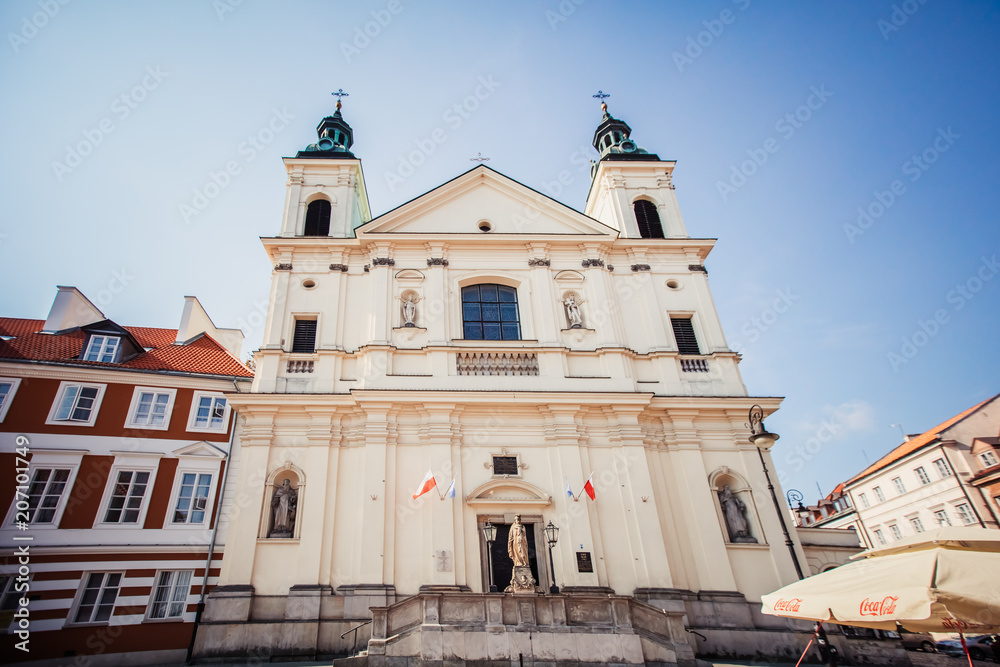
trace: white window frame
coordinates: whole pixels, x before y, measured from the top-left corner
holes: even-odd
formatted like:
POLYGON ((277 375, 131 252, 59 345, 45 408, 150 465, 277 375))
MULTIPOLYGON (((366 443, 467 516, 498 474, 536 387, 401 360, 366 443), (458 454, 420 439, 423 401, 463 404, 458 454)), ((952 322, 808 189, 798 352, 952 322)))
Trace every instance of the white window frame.
POLYGON ((897 476, 891 480, 894 485, 895 489, 900 496, 906 493, 906 489, 901 477, 897 476))
POLYGON ((156 571, 151 589, 144 620, 148 622, 174 622, 183 621, 187 613, 188 602, 194 582, 194 570, 190 569, 171 570, 165 569, 156 571), (164 617, 153 617, 154 605, 161 575, 168 573, 174 575, 170 583, 168 591, 168 600, 164 603, 166 607, 164 617), (177 586, 176 578, 185 573, 189 573, 187 584, 187 590, 181 604, 183 605, 179 615, 171 616, 169 612, 177 586))
MULTIPOLYGON (((46 468, 53 469, 57 468, 70 469, 70 474, 66 486, 57 506, 53 521, 49 523, 31 523, 31 531, 57 529, 67 505, 67 500, 75 483, 83 453, 55 452, 34 449, 31 463, 28 470, 29 480, 33 478, 36 468, 46 468)), ((17 498, 15 497, 3 521, 3 526, 13 525, 18 520, 16 506, 17 498)))
MULTIPOLYGON (((109 474, 108 479, 97 517, 95 519, 95 527, 117 529, 134 530, 143 527, 156 477, 157 467, 155 463, 151 465, 148 459, 137 463, 133 461, 117 461, 109 474), (139 509, 139 514, 136 522, 110 522, 106 520, 111 501, 118 478, 119 472, 148 472, 149 476, 139 509)), ((134 476, 129 483, 130 492, 134 481, 134 476)), ((125 508, 123 505, 122 511, 123 517, 125 508)))
POLYGON ((943 479, 947 477, 952 476, 952 472, 949 466, 942 456, 942 458, 934 459, 933 463, 938 473, 941 477, 943 479))
POLYGON ((919 516, 908 517, 910 524, 913 529, 915 534, 923 533, 926 530, 919 516))
POLYGON ((948 514, 947 510, 942 508, 933 511, 934 516, 937 523, 939 527, 952 526, 952 522, 948 514), (942 516, 944 520, 942 523, 942 516))
POLYGON ((878 541, 880 545, 886 545, 887 543, 885 538, 881 529, 873 529, 873 532, 878 541))
POLYGON ((870 504, 866 495, 863 491, 858 495, 862 505, 862 509, 870 508, 870 504))
MULTIPOLYGON (((106 571, 85 571, 81 577, 77 592, 67 616, 66 626, 78 627, 83 626, 102 626, 111 624, 121 591, 124 586, 125 572, 116 570, 106 571), (105 584, 111 575, 120 575, 114 602, 108 619, 101 621, 76 621, 76 617, 82 604, 84 594, 88 580, 94 574, 104 574, 98 596, 98 603, 105 592, 105 584)), ((99 605, 95 605, 94 610, 98 609, 99 605)))
POLYGON ((58 389, 46 421, 46 425, 55 425, 93 427, 101 406, 107 385, 103 384, 86 382, 62 381, 58 389), (94 400, 89 420, 81 421, 69 419, 57 420, 56 418, 68 387, 92 387, 97 388, 97 394, 94 400))
POLYGON ((877 501, 883 504, 886 500, 885 496, 880 487, 880 486, 873 487, 873 492, 875 496, 877 501))
POLYGON ((12 403, 22 378, 0 377, 0 383, 6 384, 10 383, 11 387, 6 396, 0 404, 0 423, 2 423, 12 403))
MULTIPOLYGON (((996 456, 992 450, 987 450, 982 452, 978 455, 983 465, 987 468, 997 465, 998 461, 996 456)), ((2 420, 2 411, 0 411, 0 420, 2 420)))
POLYGON ((216 487, 218 480, 218 459, 211 459, 212 468, 191 466, 185 467, 179 466, 175 476, 174 482, 170 497, 170 504, 165 518, 164 527, 184 528, 207 528, 211 521, 216 487), (174 514, 177 510, 177 505, 180 499, 180 494, 183 483, 183 477, 186 473, 196 475, 196 482, 195 489, 197 489, 197 478, 201 475, 209 475, 211 478, 206 499, 204 521, 196 523, 189 520, 191 509, 188 510, 189 515, 187 520, 183 522, 174 522, 174 514))
POLYGON ((892 534, 895 541, 901 540, 903 536, 901 530, 898 525, 898 524, 894 523, 887 526, 892 534))
POLYGON ((962 522, 962 526, 969 526, 977 523, 976 516, 969 503, 963 502, 955 505, 954 509, 962 522))
MULTIPOLYGON (((68 465, 32 465, 28 471, 29 479, 28 485, 29 490, 39 470, 47 470, 51 471, 66 470, 68 474, 63 489, 59 495, 56 504, 53 508, 47 508, 53 510, 53 516, 52 521, 42 522, 36 520, 41 506, 32 509, 31 520, 26 522, 33 527, 58 525, 58 521, 61 517, 62 509, 65 504, 65 500, 72 488, 71 484, 75 477, 75 469, 68 465)), ((23 518, 17 515, 21 513, 16 510, 16 497, 11 514, 11 523, 15 524, 19 521, 23 521, 23 518)), ((47 491, 52 482, 50 474, 50 479, 46 481, 44 490, 47 491)), ((48 494, 43 493, 39 501, 40 504, 48 494)))
POLYGON ((128 410, 125 427, 146 430, 158 430, 165 431, 169 429, 172 412, 177 392, 176 388, 169 388, 137 386, 134 390, 133 396, 128 410), (165 410, 164 421, 163 425, 142 424, 136 423, 138 410, 141 400, 141 396, 145 393, 152 393, 154 396, 154 406, 156 394, 168 394, 168 399, 165 410))
MULTIPOLYGON (((222 392, 215 392, 195 391, 192 399, 187 428, 188 432, 219 433, 226 433, 228 428, 231 405, 222 392), (207 397, 224 399, 226 403, 222 419, 222 428, 217 428, 205 427, 196 425, 198 408, 201 399, 207 397)), ((211 423, 211 419, 209 419, 209 424, 211 423)))
POLYGON ((919 466, 913 470, 915 474, 921 484, 922 485, 926 485, 931 483, 931 479, 924 466, 919 466))
POLYGON ((88 340, 86 349, 81 360, 103 363, 117 363, 121 347, 121 336, 102 334, 91 334, 88 340), (97 350, 96 359, 88 359, 98 340, 100 340, 100 344, 97 350), (108 353, 110 347, 111 360, 102 360, 108 353))

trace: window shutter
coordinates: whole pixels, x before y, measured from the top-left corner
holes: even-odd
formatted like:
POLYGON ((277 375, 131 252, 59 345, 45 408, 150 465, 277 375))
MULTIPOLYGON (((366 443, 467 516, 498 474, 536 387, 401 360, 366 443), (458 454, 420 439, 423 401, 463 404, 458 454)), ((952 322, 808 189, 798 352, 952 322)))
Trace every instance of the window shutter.
POLYGON ((315 349, 315 345, 317 322, 316 320, 296 320, 292 348, 292 352, 314 353, 315 349))
POLYGON ((637 200, 634 204, 634 210, 641 238, 664 238, 662 227, 655 205, 651 202, 647 200, 637 200))
POLYGON ((328 236, 331 216, 331 205, 329 201, 320 199, 310 203, 307 209, 304 233, 305 236, 328 236))
POLYGON ((701 354, 690 318, 671 318, 671 323, 675 339, 677 343, 679 353, 686 355, 699 355, 701 354))

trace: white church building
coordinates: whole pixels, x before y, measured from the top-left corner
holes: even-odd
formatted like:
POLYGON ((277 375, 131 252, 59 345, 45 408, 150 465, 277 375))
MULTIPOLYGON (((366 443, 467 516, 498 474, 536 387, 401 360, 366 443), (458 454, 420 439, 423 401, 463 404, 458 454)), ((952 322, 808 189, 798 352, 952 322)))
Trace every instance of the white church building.
MULTIPOLYGON (((240 422, 222 570, 197 633, 196 657, 344 655, 365 648, 369 665, 527 659, 552 663, 694 664, 695 656, 794 657, 807 642, 810 629, 760 614, 760 596, 794 581, 805 556, 789 519, 779 513, 761 463, 773 470, 769 452, 749 441, 748 412, 756 404, 769 416, 781 398, 749 395, 739 373, 739 355, 728 347, 710 292, 705 264, 715 239, 689 236, 671 181, 675 163, 637 147, 627 124, 605 112, 594 135, 593 183, 581 213, 481 164, 383 215, 371 217, 360 160, 351 152, 353 132, 338 109, 318 126, 319 141, 284 161, 288 174, 284 214, 276 235, 262 240, 273 267, 269 311, 251 392, 226 394, 240 422), (506 533, 517 515, 527 529, 533 583, 512 589, 506 533), (429 470, 437 486, 414 499, 429 470)), ((869 662, 878 662, 878 649, 868 647, 869 662)))

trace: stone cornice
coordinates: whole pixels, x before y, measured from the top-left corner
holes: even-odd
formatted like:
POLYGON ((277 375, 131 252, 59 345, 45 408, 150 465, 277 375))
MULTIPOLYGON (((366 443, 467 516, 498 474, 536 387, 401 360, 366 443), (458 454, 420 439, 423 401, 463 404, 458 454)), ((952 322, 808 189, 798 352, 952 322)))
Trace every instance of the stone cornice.
POLYGON ((237 378, 233 376, 201 376, 193 374, 177 372, 124 368, 105 369, 67 363, 43 361, 34 362, 22 360, 2 360, 0 364, 0 375, 9 375, 14 377, 80 381, 113 384, 130 384, 146 386, 189 388, 207 391, 217 391, 224 392, 233 390, 233 381, 245 383, 248 387, 253 378, 237 378), (150 376, 157 376, 155 382, 150 376))

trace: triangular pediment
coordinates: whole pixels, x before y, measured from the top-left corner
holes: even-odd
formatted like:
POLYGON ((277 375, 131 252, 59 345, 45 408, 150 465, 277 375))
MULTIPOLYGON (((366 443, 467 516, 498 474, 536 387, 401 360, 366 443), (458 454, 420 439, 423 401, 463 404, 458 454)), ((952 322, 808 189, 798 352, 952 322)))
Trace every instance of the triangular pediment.
POLYGON ((617 231, 590 217, 485 166, 478 166, 448 182, 358 227, 355 234, 360 238, 386 234, 459 234, 475 236, 543 235, 586 236, 590 240, 611 240, 617 237, 617 231), (490 232, 482 231, 484 221, 489 224, 490 232))
POLYGON ((222 459, 226 457, 225 451, 205 441, 199 441, 172 451, 175 457, 185 456, 222 459))

